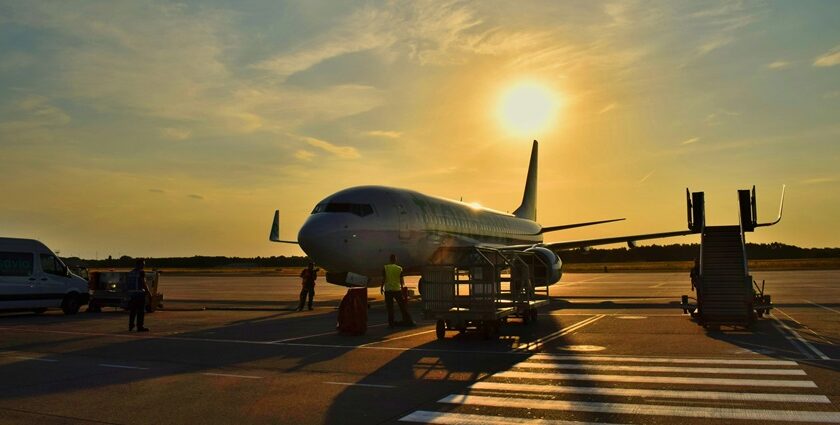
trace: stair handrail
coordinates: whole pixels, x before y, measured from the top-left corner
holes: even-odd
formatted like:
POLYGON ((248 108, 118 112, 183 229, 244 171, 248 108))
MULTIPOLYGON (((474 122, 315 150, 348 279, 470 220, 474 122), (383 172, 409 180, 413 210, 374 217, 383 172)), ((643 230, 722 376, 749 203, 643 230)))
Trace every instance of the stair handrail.
POLYGON ((739 208, 739 236, 741 244, 743 264, 744 268, 744 277, 748 277, 749 275, 747 253, 746 255, 746 250, 745 233, 743 227, 743 223, 741 215, 741 211, 739 208))
POLYGON ((782 186, 782 191, 779 210, 777 219, 775 221, 766 223, 756 223, 754 227, 762 227, 775 225, 781 221, 782 217, 784 202, 786 188, 786 184, 782 186))

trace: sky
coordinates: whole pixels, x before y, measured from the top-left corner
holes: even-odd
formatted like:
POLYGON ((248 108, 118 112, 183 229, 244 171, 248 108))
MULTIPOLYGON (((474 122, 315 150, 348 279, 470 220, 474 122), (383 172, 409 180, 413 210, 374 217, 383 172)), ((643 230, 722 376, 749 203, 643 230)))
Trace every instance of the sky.
MULTIPOLYGON (((0 1, 0 236, 39 238, 66 257, 230 255, 243 256, 301 255, 297 246, 270 243, 267 239, 274 210, 280 209, 282 238, 292 240, 317 201, 343 188, 365 184, 393 185, 511 212, 521 200, 531 140, 540 140, 538 221, 545 226, 620 217, 627 221, 554 233, 546 238, 555 241, 685 229, 684 190, 705 191, 708 224, 737 224, 737 190, 757 185, 759 221, 775 219, 782 184, 789 185, 782 223, 747 235, 748 242, 780 242, 807 247, 840 247, 840 1, 708 1, 358 2, 208 1, 190 2, 0 1), (537 88, 547 105, 540 125, 521 128, 510 115, 510 92, 523 85, 537 88)), ((656 242, 698 242, 690 237, 656 242)))

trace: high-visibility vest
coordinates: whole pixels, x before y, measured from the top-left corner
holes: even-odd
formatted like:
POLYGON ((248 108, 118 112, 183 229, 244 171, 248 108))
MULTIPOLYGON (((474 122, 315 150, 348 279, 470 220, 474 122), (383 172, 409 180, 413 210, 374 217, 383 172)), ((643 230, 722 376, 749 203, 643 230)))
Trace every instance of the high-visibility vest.
POLYGON ((385 274, 384 291, 401 291, 401 281, 402 267, 398 265, 394 264, 387 264, 384 266, 385 274))

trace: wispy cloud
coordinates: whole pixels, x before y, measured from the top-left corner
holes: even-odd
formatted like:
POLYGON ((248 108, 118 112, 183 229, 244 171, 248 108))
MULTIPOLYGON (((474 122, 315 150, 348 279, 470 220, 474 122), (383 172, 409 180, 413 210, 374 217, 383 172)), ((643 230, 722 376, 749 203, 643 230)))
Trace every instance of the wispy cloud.
POLYGON ((204 196, 197 194, 189 194, 188 197, 194 199, 200 200, 204 200, 205 198, 204 196))
POLYGON ((817 184, 830 183, 837 182, 840 178, 836 177, 814 177, 816 178, 811 178, 802 180, 801 183, 810 185, 817 184))
POLYGON ((638 181, 639 184, 643 183, 651 177, 655 172, 655 170, 653 170, 651 171, 638 181))
POLYGON ((726 110, 720 109, 707 115, 704 120, 704 123, 709 126, 718 126, 724 124, 729 121, 734 117, 740 116, 740 113, 726 110))
POLYGON ((367 131, 365 134, 369 136, 387 138, 396 139, 402 137, 402 132, 397 131, 377 130, 367 131))
POLYGON ((787 61, 777 60, 766 65, 767 68, 772 69, 782 69, 787 68, 791 66, 791 63, 787 61))
POLYGON ((603 114, 612 110, 616 108, 619 105, 615 102, 614 102, 607 105, 600 110, 599 110, 598 114, 603 114))
POLYGON ((836 90, 832 91, 829 91, 825 93, 824 93, 822 97, 827 99, 840 98, 840 90, 836 90))
POLYGON ((698 137, 692 137, 694 138, 687 139, 680 143, 682 145, 687 145, 695 143, 699 141, 701 139, 698 137))
POLYGON ((148 189, 149 192, 154 193, 162 194, 166 193, 164 190, 155 188, 152 188, 148 189))
POLYGON ((311 161, 316 155, 316 154, 310 151, 305 150, 301 149, 302 150, 297 150, 294 155, 297 159, 305 161, 311 161))
POLYGON ((731 43, 735 40, 730 37, 719 37, 708 41, 700 45, 697 49, 697 53, 701 56, 706 55, 731 43))
POLYGON ((816 58, 813 63, 813 66, 818 67, 829 67, 834 66, 840 64, 840 46, 837 46, 832 49, 816 58))
POLYGON ((192 135, 192 131, 188 129, 182 128, 174 128, 170 127, 161 129, 161 133, 164 138, 171 140, 179 141, 189 139, 192 135))
POLYGON ((346 146, 339 146, 323 140, 310 137, 305 137, 304 140, 311 146, 317 148, 341 158, 346 159, 353 159, 361 157, 359 153, 354 147, 346 146))

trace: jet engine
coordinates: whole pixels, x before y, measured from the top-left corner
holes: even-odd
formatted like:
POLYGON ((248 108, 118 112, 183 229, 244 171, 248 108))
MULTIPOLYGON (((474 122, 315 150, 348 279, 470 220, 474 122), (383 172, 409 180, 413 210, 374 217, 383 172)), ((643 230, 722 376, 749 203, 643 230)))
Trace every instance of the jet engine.
POLYGON ((558 255, 549 249, 544 247, 535 246, 525 250, 525 252, 532 252, 538 256, 549 268, 548 270, 535 270, 535 274, 540 275, 544 273, 547 278, 546 285, 551 285, 559 281, 562 275, 562 262, 558 255))

